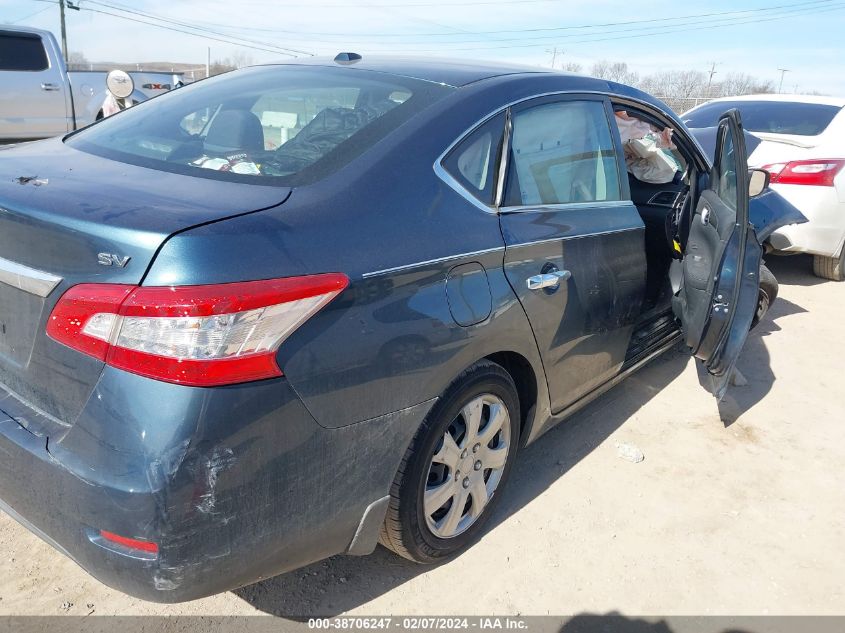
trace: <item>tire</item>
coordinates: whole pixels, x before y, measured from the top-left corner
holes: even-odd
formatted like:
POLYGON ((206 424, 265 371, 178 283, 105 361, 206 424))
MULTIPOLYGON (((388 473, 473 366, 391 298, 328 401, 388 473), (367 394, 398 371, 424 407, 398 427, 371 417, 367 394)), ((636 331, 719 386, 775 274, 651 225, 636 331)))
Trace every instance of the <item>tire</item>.
POLYGON ((470 546, 481 532, 506 483, 518 449, 520 426, 518 394, 513 379, 500 365, 487 361, 482 361, 465 370, 450 386, 432 409, 407 449, 391 487, 389 506, 379 539, 384 546, 407 559, 424 564, 441 562, 457 555, 470 546), (478 431, 470 440, 472 418, 476 420, 478 431), (497 468, 484 468, 484 459, 489 464, 503 464, 497 468), (475 416, 464 415, 464 409, 477 412, 475 416), (447 434, 452 438, 453 447, 447 446, 447 434), (490 439, 482 448, 486 432, 490 439), (476 498, 487 499, 476 506, 476 498), (440 495, 431 495, 434 490, 442 491, 440 495), (444 504, 435 508, 442 499, 444 504))
POLYGON ((763 264, 761 264, 758 303, 757 308, 750 329, 753 330, 764 317, 766 313, 774 303, 778 295, 779 289, 779 284, 773 273, 763 264))
POLYGON ((845 246, 843 246, 838 257, 827 257, 814 255, 813 264, 813 271, 816 276, 826 279, 836 281, 841 281, 845 280, 845 246))

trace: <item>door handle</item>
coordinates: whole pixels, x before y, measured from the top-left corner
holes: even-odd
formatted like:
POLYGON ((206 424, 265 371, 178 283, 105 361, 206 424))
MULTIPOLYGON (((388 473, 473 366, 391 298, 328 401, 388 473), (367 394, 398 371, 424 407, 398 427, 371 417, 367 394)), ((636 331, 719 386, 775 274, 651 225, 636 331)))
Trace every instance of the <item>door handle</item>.
POLYGON ((566 281, 572 276, 570 270, 558 270, 552 272, 531 276, 525 281, 529 290, 538 290, 546 288, 552 288, 556 287, 560 284, 561 280, 566 281))
POLYGON ((60 88, 57 84, 51 83, 41 83, 41 89, 47 91, 56 91, 60 90, 60 88))

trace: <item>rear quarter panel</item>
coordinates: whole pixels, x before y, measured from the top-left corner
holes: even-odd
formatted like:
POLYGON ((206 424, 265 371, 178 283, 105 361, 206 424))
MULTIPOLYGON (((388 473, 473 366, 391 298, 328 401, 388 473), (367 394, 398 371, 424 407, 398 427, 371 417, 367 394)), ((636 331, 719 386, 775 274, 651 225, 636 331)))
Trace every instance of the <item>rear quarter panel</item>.
POLYGON ((449 144, 500 104, 547 89, 547 82, 518 82, 507 88, 493 79, 449 96, 393 133, 351 164, 317 184, 296 189, 284 205, 227 222, 214 223, 174 236, 163 246, 143 284, 150 285, 216 283, 340 271, 350 276, 350 288, 287 339, 279 351, 280 367, 319 423, 327 427, 339 427, 396 411, 440 395, 463 369, 485 356, 502 351, 517 352, 533 366, 538 384, 537 412, 548 412, 547 389, 531 328, 503 273, 503 242, 497 217, 474 206, 436 177, 432 165, 449 144), (483 321, 464 328, 456 323, 451 314, 446 291, 447 274, 455 266, 472 261, 487 271, 492 309, 483 321))

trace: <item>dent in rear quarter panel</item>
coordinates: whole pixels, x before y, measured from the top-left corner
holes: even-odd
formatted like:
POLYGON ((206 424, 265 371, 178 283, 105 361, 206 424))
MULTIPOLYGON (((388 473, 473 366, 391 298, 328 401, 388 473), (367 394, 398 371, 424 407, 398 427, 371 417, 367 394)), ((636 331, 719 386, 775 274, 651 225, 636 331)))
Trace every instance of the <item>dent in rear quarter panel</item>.
POLYGON ((386 495, 402 455, 433 401, 337 430, 324 429, 315 422, 284 378, 215 389, 190 388, 159 382, 107 367, 102 379, 76 425, 59 442, 35 437, 10 421, 27 443, 27 453, 0 442, 6 458, 0 469, 0 497, 100 580, 129 594, 159 602, 185 601, 226 590, 346 551, 368 506, 386 495), (117 553, 96 536, 99 529, 159 543, 159 557, 148 559, 117 553))

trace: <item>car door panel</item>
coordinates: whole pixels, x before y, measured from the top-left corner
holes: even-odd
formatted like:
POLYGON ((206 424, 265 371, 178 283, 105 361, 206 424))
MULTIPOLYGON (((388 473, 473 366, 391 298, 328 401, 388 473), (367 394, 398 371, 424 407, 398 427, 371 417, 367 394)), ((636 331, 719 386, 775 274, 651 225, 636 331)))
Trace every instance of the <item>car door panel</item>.
POLYGON ((68 129, 68 98, 64 70, 56 65, 58 52, 53 50, 51 42, 35 34, 19 32, 0 31, 0 45, 10 50, 14 47, 19 50, 13 64, 0 65, 0 85, 4 86, 0 94, 0 139, 11 140, 48 137, 66 133, 68 129))
POLYGON ((713 377, 712 392, 718 399, 724 396, 733 368, 746 337, 756 309, 759 286, 759 272, 762 250, 753 226, 749 220, 749 204, 746 148, 739 113, 731 110, 720 121, 717 137, 716 159, 707 186, 702 189, 691 220, 689 233, 682 263, 682 286, 673 301, 673 310, 681 322, 687 344, 713 377))
POLYGON ((521 213, 502 217, 502 224, 510 228, 506 236, 505 273, 528 316, 543 359, 550 390, 552 411, 559 411, 614 375, 623 363, 633 327, 643 301, 646 270, 643 225, 633 205, 604 209, 613 218, 614 230, 600 230, 595 218, 586 221, 583 213, 575 212, 576 217, 567 219, 565 210, 544 214, 521 213), (568 271, 571 277, 561 280, 557 288, 528 289, 527 279, 550 270, 568 271), (547 230, 556 226, 561 230, 558 238, 536 241, 537 225, 547 230))
POLYGON ((510 158, 523 164, 507 166, 508 183, 500 218, 505 245, 505 273, 529 319, 542 358, 549 387, 552 412, 558 412, 617 373, 623 363, 634 323, 644 299, 646 272, 643 223, 618 176, 625 173, 607 121, 609 106, 600 98, 576 97, 536 100, 514 111, 510 158), (558 112, 547 110, 548 120, 543 123, 541 107, 572 104, 558 112), (538 277, 551 282, 544 287, 530 287, 538 277), (597 136, 588 125, 608 126, 597 136), (530 133, 520 134, 520 123, 528 121, 530 133), (578 123, 565 129, 574 119, 578 123))

